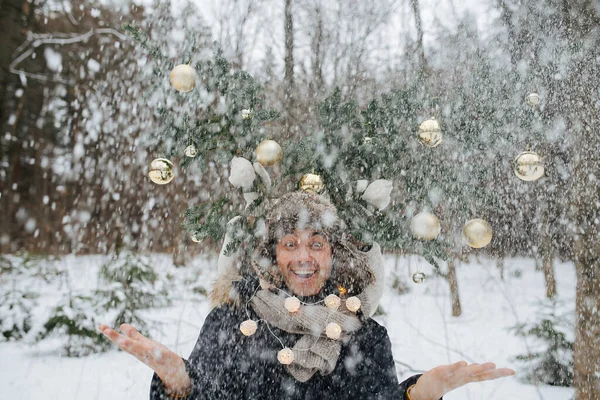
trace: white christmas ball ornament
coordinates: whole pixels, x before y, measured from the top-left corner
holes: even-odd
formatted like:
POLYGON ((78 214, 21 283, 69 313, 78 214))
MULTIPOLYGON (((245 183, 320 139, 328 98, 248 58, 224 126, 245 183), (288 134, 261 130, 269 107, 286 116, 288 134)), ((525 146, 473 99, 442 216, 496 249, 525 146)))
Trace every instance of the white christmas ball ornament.
POLYGON ((361 302, 359 298, 355 296, 351 296, 353 297, 349 297, 346 301, 346 308, 349 310, 353 312, 357 312, 360 308, 361 304, 361 302))
POLYGON ((527 96, 526 101, 529 106, 530 106, 534 107, 539 105, 540 103, 540 96, 536 93, 531 93, 527 96))
POLYGON ((537 153, 530 151, 524 151, 517 156, 514 163, 514 171, 517 177, 524 181, 533 181, 538 179, 544 175, 544 166, 543 162, 541 158, 537 153))
POLYGON ((325 305, 329 308, 333 310, 337 310, 341 304, 341 300, 338 296, 334 294, 329 294, 325 299, 325 305))
POLYGON ((291 364, 294 360, 294 355, 293 351, 289 348, 286 347, 278 352, 277 357, 280 363, 286 365, 287 365, 291 364))
POLYGON ((423 212, 414 216, 411 222, 411 231, 416 238, 426 240, 432 240, 436 238, 439 234, 441 229, 439 221, 433 214, 427 212, 423 212))
POLYGON ((426 276, 424 273, 420 272, 417 272, 413 274, 412 279, 414 283, 420 284, 426 281, 426 276))
POLYGON ((481 248, 487 246, 491 242, 493 235, 492 230, 490 226, 486 221, 482 219, 477 218, 467 221, 463 229, 463 236, 465 241, 470 247, 475 248, 481 248))
POLYGON ((442 131, 439 124, 435 118, 430 119, 425 121, 419 126, 418 133, 418 138, 421 143, 426 146, 432 148, 437 146, 442 143, 443 139, 442 131))
POLYGON ((266 167, 273 166, 280 162, 283 157, 283 151, 281 147, 277 142, 273 140, 268 139, 261 142, 257 147, 255 151, 257 163, 258 162, 266 167))
POLYGON ((195 69, 190 66, 186 64, 181 64, 172 69, 170 76, 170 82, 173 87, 177 90, 184 93, 189 92, 194 89, 196 81, 196 73, 195 69))
POLYGON ((284 305, 286 309, 287 310, 291 313, 293 313, 299 310, 301 304, 299 299, 296 297, 289 297, 285 299, 284 305))
POLYGON ((257 328, 257 323, 254 321, 249 319, 245 321, 240 324, 240 331, 246 336, 250 336, 254 334, 256 332, 257 328))
POLYGON ((195 146, 194 145, 190 145, 186 147, 184 151, 185 156, 192 158, 196 157, 198 153, 198 152, 195 146))
POLYGON ((173 169, 173 164, 170 160, 163 158, 159 158, 153 160, 150 164, 148 174, 152 182, 157 184, 162 185, 166 184, 173 180, 174 176, 173 169))
POLYGON ((332 322, 327 325, 326 330, 326 334, 328 338, 335 340, 339 339, 340 335, 341 335, 342 329, 340 325, 334 322, 332 322))

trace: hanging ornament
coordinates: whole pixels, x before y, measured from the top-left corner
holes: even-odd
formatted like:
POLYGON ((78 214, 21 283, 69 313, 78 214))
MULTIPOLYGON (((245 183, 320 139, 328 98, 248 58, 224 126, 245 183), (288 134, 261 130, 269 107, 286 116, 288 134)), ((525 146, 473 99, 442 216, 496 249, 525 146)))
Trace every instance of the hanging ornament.
POLYGON ((325 186, 322 179, 319 175, 308 173, 303 176, 300 181, 299 186, 301 190, 309 193, 320 194, 324 192, 325 186))
POLYGON ((191 240, 196 243, 198 243, 203 242, 201 241, 203 240, 198 238, 196 233, 195 232, 192 236, 191 234, 191 240))
POLYGON ((246 336, 250 336, 254 334, 256 332, 257 328, 257 324, 254 320, 249 319, 244 321, 240 324, 240 331, 246 336))
POLYGON ((412 233, 416 238, 424 240, 433 240, 439 235, 441 228, 439 221, 436 216, 430 213, 426 212, 421 212, 413 217, 411 221, 411 229, 412 233))
POLYGON ((299 310, 301 304, 300 301, 297 297, 289 297, 285 299, 284 306, 288 312, 293 313, 299 310))
POLYGON ((357 312, 360 308, 361 304, 361 302, 359 298, 355 296, 351 296, 353 297, 349 297, 346 301, 346 308, 349 310, 353 312, 357 312))
POLYGON ((536 93, 531 93, 526 97, 526 101, 529 106, 534 107, 539 106, 540 102, 540 96, 536 93))
POLYGON ((515 160, 514 172, 519 179, 526 181, 533 181, 538 179, 543 176, 544 172, 544 168, 543 163, 540 157, 537 153, 530 151, 524 151, 517 156, 515 160))
POLYGON ((326 330, 326 336, 331 339, 335 340, 339 339, 340 335, 341 335, 342 329, 340 325, 334 322, 332 322, 327 325, 326 330))
POLYGON ((196 73, 195 69, 190 66, 186 64, 181 64, 172 69, 170 76, 170 82, 173 87, 180 92, 187 93, 194 89, 196 81, 196 73))
POLYGON ((422 272, 417 272, 413 274, 412 279, 414 283, 419 284, 423 283, 426 279, 426 275, 422 272))
POLYGON ((475 248, 480 248, 484 247, 490 243, 492 238, 492 229, 486 221, 482 219, 470 219, 465 225, 463 229, 463 236, 466 242, 470 247, 475 248))
POLYGON ((435 147, 442 143, 443 139, 442 131, 439 124, 436 119, 432 117, 431 119, 425 121, 419 126, 418 133, 418 138, 420 142, 424 145, 428 147, 435 147))
POLYGON ((250 120, 252 118, 253 114, 251 110, 249 109, 243 109, 242 112, 242 119, 245 120, 250 120))
POLYGON ((363 142, 366 145, 368 145, 372 143, 372 138, 370 137, 364 137, 363 142))
POLYGON ((324 302, 326 306, 327 307, 333 310, 337 310, 341 304, 341 300, 338 296, 334 294, 330 294, 325 298, 324 302))
POLYGON ((280 363, 286 365, 287 365, 291 364, 294 360, 294 355, 293 351, 289 348, 286 347, 278 352, 277 357, 280 363))
POLYGON ((184 151, 185 156, 192 158, 196 157, 198 153, 198 152, 195 146, 194 145, 190 145, 186 147, 184 151))
POLYGON ((150 164, 148 173, 150 178, 153 182, 157 184, 162 185, 169 183, 174 177, 173 166, 172 162, 167 159, 163 158, 154 159, 150 164))
POLYGON ((282 160, 283 156, 283 152, 281 147, 276 141, 270 140, 264 140, 257 146, 256 151, 256 160, 265 167, 272 166, 278 163, 282 160))

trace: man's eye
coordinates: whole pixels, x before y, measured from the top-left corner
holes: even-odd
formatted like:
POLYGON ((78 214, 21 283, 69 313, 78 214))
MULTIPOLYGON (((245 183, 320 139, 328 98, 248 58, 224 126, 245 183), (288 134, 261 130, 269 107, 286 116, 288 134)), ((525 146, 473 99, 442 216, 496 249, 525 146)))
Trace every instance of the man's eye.
POLYGON ((315 242, 312 244, 312 248, 317 249, 319 249, 323 248, 323 244, 319 242, 315 242))
POLYGON ((283 245, 287 248, 291 248, 295 247, 295 243, 293 242, 287 242, 283 245))

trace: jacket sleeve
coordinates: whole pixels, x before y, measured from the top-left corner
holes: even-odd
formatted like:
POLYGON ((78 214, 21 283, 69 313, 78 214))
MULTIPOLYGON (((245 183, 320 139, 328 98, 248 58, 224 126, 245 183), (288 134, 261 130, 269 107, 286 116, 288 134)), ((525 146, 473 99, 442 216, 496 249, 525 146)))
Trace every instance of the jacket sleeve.
POLYGON ((366 398, 389 399, 408 400, 406 392, 411 385, 415 384, 422 374, 413 375, 399 384, 398 381, 390 340, 386 329, 375 322, 370 320, 372 329, 363 329, 362 336, 358 339, 362 346, 359 346, 361 354, 356 354, 357 359, 361 360, 354 372, 358 375, 356 380, 360 385, 355 389, 359 395, 357 398, 366 398))
MULTIPOLYGON (((235 383, 240 381, 234 378, 235 367, 234 362, 237 358, 238 347, 235 342, 236 338, 233 321, 239 321, 237 317, 231 315, 231 309, 227 307, 212 309, 205 321, 197 341, 189 357, 184 363, 192 384, 191 393, 182 399, 190 400, 227 398, 238 389, 235 383)), ((167 394, 163 383, 155 373, 151 382, 150 395, 150 400, 168 400, 176 398, 167 394)))

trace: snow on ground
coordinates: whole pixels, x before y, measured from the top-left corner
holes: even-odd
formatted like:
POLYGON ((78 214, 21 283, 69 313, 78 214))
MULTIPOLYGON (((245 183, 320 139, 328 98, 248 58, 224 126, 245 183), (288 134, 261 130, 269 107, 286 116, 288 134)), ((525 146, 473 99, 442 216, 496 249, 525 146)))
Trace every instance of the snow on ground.
MULTIPOLYGON (((387 290, 380 304, 386 313, 375 318, 388 329, 401 379, 436 366, 462 360, 473 362, 493 361, 498 365, 518 369, 512 358, 533 344, 529 340, 515 336, 506 329, 518 323, 534 320, 538 304, 544 297, 543 273, 535 270, 533 259, 507 259, 505 265, 505 279, 501 280, 494 261, 484 260, 458 266, 459 288, 463 312, 460 318, 452 318, 448 284, 440 278, 431 277, 421 285, 410 284, 411 292, 400 296, 390 285, 397 274, 406 282, 417 268, 426 273, 430 271, 428 265, 413 258, 401 258, 396 270, 394 256, 385 260, 389 275, 387 290)), ((60 357, 56 351, 56 343, 49 341, 40 344, 0 343, 0 397, 10 399, 147 399, 152 372, 144 365, 127 354, 116 350, 81 358, 60 357)), ((207 298, 192 293, 182 284, 172 308, 148 310, 143 314, 147 320, 165 322, 162 327, 152 332, 154 338, 184 356, 188 355, 194 344, 203 321, 210 309, 207 298)), ((571 389, 523 384, 518 380, 518 376, 491 382, 471 384, 444 396, 448 400, 491 400, 520 399, 567 400, 574 394, 571 389)), ((169 257, 158 255, 153 257, 155 266, 179 276, 181 282, 192 277, 209 289, 214 277, 217 263, 198 257, 189 268, 173 268, 169 257)), ((102 263, 102 257, 68 257, 62 260, 63 267, 70 269, 76 287, 94 287, 97 267, 102 263)), ((556 267, 559 297, 567 309, 574 309, 576 277, 573 264, 557 262, 556 267)), ((56 299, 52 290, 41 290, 49 308, 56 299)))

